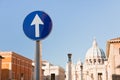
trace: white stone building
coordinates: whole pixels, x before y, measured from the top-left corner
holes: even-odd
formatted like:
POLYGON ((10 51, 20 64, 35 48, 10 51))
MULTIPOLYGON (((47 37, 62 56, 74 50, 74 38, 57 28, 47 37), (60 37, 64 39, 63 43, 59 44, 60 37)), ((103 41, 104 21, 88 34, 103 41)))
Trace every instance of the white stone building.
POLYGON ((94 40, 91 48, 89 49, 88 50, 86 54, 85 61, 83 64, 81 61, 78 61, 76 65, 73 64, 71 60, 71 55, 68 55, 68 62, 66 66, 66 79, 64 80, 107 80, 107 74, 108 76, 107 68, 107 64, 106 57, 104 51, 100 48, 98 46, 96 40, 94 40))
POLYGON ((42 61, 42 65, 43 75, 43 80, 65 80, 65 72, 63 68, 59 66, 56 66, 52 64, 47 61, 42 61))

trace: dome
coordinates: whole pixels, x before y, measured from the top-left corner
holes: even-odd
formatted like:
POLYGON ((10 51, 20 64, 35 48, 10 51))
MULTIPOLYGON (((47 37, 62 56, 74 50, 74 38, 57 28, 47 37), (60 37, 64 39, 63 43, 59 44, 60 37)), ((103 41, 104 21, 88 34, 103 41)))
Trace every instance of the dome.
POLYGON ((86 59, 105 59, 105 55, 104 51, 100 48, 99 48, 95 39, 94 39, 92 47, 89 49, 88 50, 86 54, 86 59))

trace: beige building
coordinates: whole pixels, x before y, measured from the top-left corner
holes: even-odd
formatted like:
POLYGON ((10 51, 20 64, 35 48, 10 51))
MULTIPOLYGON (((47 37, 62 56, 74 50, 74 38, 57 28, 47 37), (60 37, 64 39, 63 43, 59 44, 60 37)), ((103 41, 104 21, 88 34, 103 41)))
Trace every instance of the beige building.
POLYGON ((108 60, 108 67, 107 65, 108 71, 108 80, 120 80, 120 38, 113 38, 115 39, 108 40, 107 43, 107 47, 106 52, 108 60))
POLYGON ((43 77, 43 80, 65 80, 65 72, 63 68, 59 66, 56 66, 52 64, 47 61, 42 61, 43 77))

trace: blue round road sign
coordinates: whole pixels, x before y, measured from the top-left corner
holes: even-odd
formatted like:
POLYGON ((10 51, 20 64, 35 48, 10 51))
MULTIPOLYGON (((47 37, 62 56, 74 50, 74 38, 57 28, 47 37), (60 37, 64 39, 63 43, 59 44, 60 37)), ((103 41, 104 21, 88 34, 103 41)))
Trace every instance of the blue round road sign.
POLYGON ((23 30, 26 36, 33 40, 41 40, 45 38, 50 34, 52 27, 52 20, 51 19, 45 12, 41 11, 35 11, 27 15, 25 19, 24 18, 23 26, 23 30))

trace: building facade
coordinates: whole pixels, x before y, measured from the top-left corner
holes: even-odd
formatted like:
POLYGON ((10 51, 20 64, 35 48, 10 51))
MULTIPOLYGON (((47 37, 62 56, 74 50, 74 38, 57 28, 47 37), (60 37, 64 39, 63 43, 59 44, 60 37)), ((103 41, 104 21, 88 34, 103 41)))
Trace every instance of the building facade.
POLYGON ((0 80, 1 80, 2 70, 2 59, 4 59, 1 55, 0 58, 0 80))
POLYGON ((108 73, 108 80, 120 80, 120 60, 119 62, 120 58, 120 38, 113 38, 115 39, 108 40, 107 43, 107 47, 106 52, 108 60, 108 66, 107 67, 109 72, 108 73))
POLYGON ((78 63, 74 65, 71 60, 71 63, 68 58, 68 62, 66 66, 66 80, 107 80, 107 72, 106 57, 104 51, 100 48, 99 47, 96 41, 97 40, 94 40, 91 48, 89 48, 86 54, 85 61, 83 64, 81 61, 76 62, 78 63))
POLYGON ((56 66, 52 64, 47 61, 42 61, 43 77, 43 80, 65 80, 65 72, 63 68, 59 66, 56 66))
POLYGON ((0 80, 1 80, 2 68, 2 59, 0 57, 0 80))
POLYGON ((97 40, 94 40, 91 48, 89 49, 88 50, 86 54, 85 61, 83 66, 84 68, 83 67, 84 71, 83 69, 83 76, 84 74, 83 79, 86 80, 107 80, 107 71, 106 60, 106 56, 104 52, 98 45, 96 41, 97 40))
POLYGON ((0 56, 1 55, 5 58, 3 59, 2 60, 2 71, 1 80, 32 80, 32 60, 18 54, 14 52, 0 52, 0 56))
POLYGON ((85 62, 83 63, 80 61, 79 60, 75 66, 72 62, 73 61, 69 61, 68 59, 68 62, 66 66, 66 80, 120 80, 120 60, 119 62, 120 56, 120 37, 118 38, 111 39, 107 41, 106 50, 106 56, 104 52, 101 48, 99 48, 95 39, 93 42, 93 43, 92 47, 88 49, 87 54, 86 52, 85 62), (69 78, 70 76, 71 78, 71 79, 69 78))

